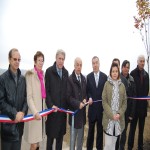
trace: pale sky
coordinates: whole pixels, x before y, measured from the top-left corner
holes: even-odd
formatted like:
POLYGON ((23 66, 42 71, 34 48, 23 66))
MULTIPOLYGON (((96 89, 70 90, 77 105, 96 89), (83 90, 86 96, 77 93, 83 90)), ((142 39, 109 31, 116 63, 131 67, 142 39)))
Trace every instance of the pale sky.
MULTIPOLYGON (((97 55, 100 60, 100 70, 104 72, 108 75, 111 63, 113 58, 118 58, 122 61, 126 59, 130 61, 131 65, 131 70, 135 68, 137 64, 137 59, 138 55, 143 54, 146 56, 146 52, 139 33, 134 27, 134 23, 133 16, 137 15, 135 0, 64 0, 0 0, 0 68, 8 68, 8 53, 11 48, 16 48, 20 51, 21 59, 20 69, 29 69, 33 68, 33 55, 39 50, 43 52, 45 56, 44 70, 53 64, 55 60, 55 54, 58 49, 63 49, 66 53, 65 67, 68 69, 69 73, 72 73, 74 66, 74 59, 79 56, 83 62, 82 74, 87 74, 92 71, 92 65, 91 60, 93 56, 97 55)), ((145 69, 147 69, 146 64, 145 69)))

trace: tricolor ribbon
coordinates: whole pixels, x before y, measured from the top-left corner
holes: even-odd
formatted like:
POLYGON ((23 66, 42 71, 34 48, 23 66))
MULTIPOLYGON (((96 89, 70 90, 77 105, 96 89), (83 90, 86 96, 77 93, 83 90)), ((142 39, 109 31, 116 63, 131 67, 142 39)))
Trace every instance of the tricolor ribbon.
MULTIPOLYGON (((0 122, 14 123, 15 123, 15 121, 10 119, 8 116, 4 115, 0 115, 0 122)), ((44 117, 42 116, 48 116, 46 115, 50 114, 56 110, 52 108, 53 109, 47 109, 43 111, 39 112, 40 116, 44 117)), ((34 120, 34 116, 31 114, 27 115, 20 121, 23 122, 27 122, 33 120, 34 120)))
MULTIPOLYGON (((41 117, 46 116, 54 112, 56 110, 52 108, 50 109, 46 109, 42 111, 39 112, 39 113, 41 117)), ((15 123, 15 121, 10 119, 8 116, 4 115, 0 115, 0 122, 15 123)), ((35 119, 33 114, 31 114, 24 116, 24 118, 20 121, 22 122, 26 122, 31 121, 35 119)), ((73 112, 73 111, 62 109, 64 108, 58 108, 58 110, 56 111, 63 112, 69 114, 75 115, 79 110, 79 109, 73 112)), ((103 100, 96 100, 98 101, 93 101, 93 103, 95 103, 98 102, 103 100)), ((89 103, 90 102, 86 102, 84 107, 88 105, 89 103)))
MULTIPOLYGON (((0 122, 15 123, 15 121, 10 119, 8 116, 4 115, 0 115, 0 122)), ((41 117, 46 116, 50 114, 56 110, 52 108, 50 109, 46 109, 40 112, 39 113, 41 117)), ((20 121, 22 122, 26 122, 34 120, 34 116, 31 114, 27 115, 23 118, 24 119, 20 121)), ((75 113, 74 112, 69 110, 66 110, 62 108, 58 108, 58 110, 57 111, 66 113, 71 114, 75 113)))
MULTIPOLYGON (((77 111, 76 109, 72 115, 75 115, 80 109, 77 109, 77 111)), ((95 100, 97 101, 93 101, 93 103, 101 102, 103 100, 95 100)), ((90 102, 86 102, 85 104, 84 102, 84 107, 82 108, 86 107, 89 103, 90 102)))
POLYGON ((131 99, 142 100, 150 100, 150 96, 143 96, 141 97, 127 97, 131 99))

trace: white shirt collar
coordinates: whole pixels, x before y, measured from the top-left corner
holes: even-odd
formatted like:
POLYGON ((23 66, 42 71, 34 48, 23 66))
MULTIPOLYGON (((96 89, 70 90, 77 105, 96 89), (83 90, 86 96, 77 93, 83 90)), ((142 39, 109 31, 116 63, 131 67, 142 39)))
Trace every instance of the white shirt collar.
POLYGON ((80 74, 78 75, 75 73, 77 79, 78 81, 78 76, 81 78, 81 75, 80 74))
POLYGON ((94 72, 94 76, 98 75, 97 76, 99 77, 99 72, 100 74, 99 70, 97 73, 94 72))

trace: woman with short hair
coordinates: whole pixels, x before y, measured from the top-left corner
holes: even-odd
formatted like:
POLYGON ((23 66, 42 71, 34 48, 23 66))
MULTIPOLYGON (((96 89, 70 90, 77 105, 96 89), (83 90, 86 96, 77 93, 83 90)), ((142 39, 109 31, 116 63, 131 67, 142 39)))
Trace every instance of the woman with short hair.
POLYGON ((25 141, 26 141, 31 144, 30 149, 31 150, 38 150, 39 148, 39 142, 41 142, 43 138, 43 134, 44 128, 45 123, 43 123, 43 120, 39 113, 41 111, 45 109, 45 101, 46 95, 44 77, 44 73, 42 70, 42 69, 44 62, 44 56, 42 52, 39 51, 38 50, 34 56, 34 68, 31 70, 27 71, 25 76, 26 80, 27 90, 27 101, 29 109, 28 110, 28 114, 33 114, 35 120, 31 121, 25 123, 25 130, 24 135, 25 141))

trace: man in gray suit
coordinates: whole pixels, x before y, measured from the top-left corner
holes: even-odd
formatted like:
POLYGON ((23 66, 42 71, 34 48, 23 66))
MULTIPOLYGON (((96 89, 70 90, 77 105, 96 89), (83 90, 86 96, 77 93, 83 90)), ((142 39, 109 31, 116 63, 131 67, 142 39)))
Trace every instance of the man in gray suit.
MULTIPOLYGON (((74 62, 74 69, 72 73, 69 77, 67 85, 67 96, 68 102, 70 109, 71 110, 76 111, 74 110, 78 110, 74 117, 74 129, 75 133, 74 135, 74 139, 76 139, 73 144, 75 148, 75 143, 77 139, 77 150, 82 150, 83 141, 84 133, 84 126, 86 122, 86 114, 84 104, 85 106, 86 100, 86 80, 84 76, 83 76, 81 72, 82 66, 82 61, 81 59, 77 57, 74 62)), ((70 114, 69 119, 69 123, 71 127, 72 125, 72 118, 70 114)))

